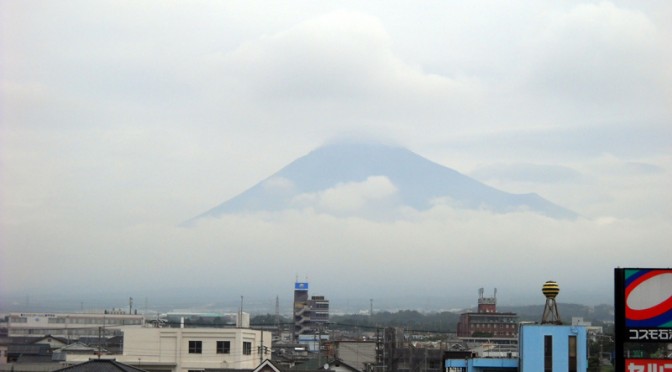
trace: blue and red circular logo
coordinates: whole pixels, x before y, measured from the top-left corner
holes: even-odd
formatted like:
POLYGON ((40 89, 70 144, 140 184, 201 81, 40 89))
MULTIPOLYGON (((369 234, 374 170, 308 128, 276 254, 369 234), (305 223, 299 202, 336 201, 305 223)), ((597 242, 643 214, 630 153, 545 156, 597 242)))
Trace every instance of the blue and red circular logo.
POLYGON ((645 270, 626 270, 625 293, 625 310, 626 326, 630 328, 647 328, 651 327, 660 328, 672 328, 672 270, 650 269, 645 270))

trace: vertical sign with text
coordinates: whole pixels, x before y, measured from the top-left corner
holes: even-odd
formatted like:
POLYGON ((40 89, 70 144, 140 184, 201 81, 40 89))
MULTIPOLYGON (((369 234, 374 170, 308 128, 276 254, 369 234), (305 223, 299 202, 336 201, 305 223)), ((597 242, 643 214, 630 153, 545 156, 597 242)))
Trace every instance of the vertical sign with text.
POLYGON ((616 372, 623 372, 627 371, 660 372, 668 371, 669 364, 672 372, 672 360, 646 359, 626 359, 626 345, 640 343, 672 343, 672 269, 630 268, 617 268, 615 272, 615 324, 616 358, 616 372))

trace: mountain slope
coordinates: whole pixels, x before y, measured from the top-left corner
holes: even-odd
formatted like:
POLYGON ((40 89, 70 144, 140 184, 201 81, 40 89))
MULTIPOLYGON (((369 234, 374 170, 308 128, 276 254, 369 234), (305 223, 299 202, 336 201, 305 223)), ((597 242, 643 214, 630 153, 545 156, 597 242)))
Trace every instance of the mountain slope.
POLYGON ((385 177, 395 188, 395 203, 421 210, 429 209, 440 199, 448 200, 452 206, 470 209, 484 209, 499 213, 527 210, 554 218, 577 218, 575 213, 552 203, 535 194, 512 194, 493 188, 451 169, 428 160, 404 148, 377 144, 355 144, 350 143, 323 146, 296 160, 268 178, 235 197, 220 204, 190 221, 205 217, 216 217, 224 214, 251 211, 274 211, 297 207, 297 200, 306 195, 315 195, 343 185, 365 182, 375 176, 385 177))

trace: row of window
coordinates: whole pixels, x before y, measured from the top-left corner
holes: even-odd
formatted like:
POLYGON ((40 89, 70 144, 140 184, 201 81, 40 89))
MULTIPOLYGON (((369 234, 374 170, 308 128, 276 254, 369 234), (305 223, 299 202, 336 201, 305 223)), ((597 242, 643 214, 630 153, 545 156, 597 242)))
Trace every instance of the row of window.
POLYGON ((468 320, 471 322, 482 323, 518 323, 516 318, 502 318, 496 317, 498 318, 480 317, 472 317, 468 320))
MULTIPOLYGON (((201 354, 203 351, 203 341, 188 341, 188 354, 201 354)), ((231 348, 230 341, 216 341, 216 354, 230 354, 231 348)), ((252 355, 252 342, 243 342, 242 348, 243 350, 243 355, 252 355)))
MULTIPOLYGON (((80 317, 52 317, 47 319, 47 322, 51 324, 101 324, 124 325, 138 325, 142 324, 142 319, 116 319, 102 318, 80 317)), ((26 317, 10 317, 10 323, 28 323, 28 318, 26 317)), ((37 321, 44 318, 36 318, 37 321)))
MULTIPOLYGON (((97 336, 99 333, 99 329, 91 327, 92 328, 50 328, 52 329, 38 328, 13 329, 9 332, 11 336, 31 335, 39 335, 41 336, 50 334, 64 337, 71 336, 97 336)), ((122 334, 120 330, 105 329, 105 335, 120 335, 122 334)))
POLYGON ((487 323, 479 323, 473 324, 474 323, 470 324, 470 329, 479 328, 496 328, 500 329, 513 328, 517 328, 517 325, 513 324, 506 324, 502 325, 487 323))
POLYGON ((71 324, 97 324, 120 325, 138 325, 142 324, 142 319, 120 319, 98 318, 49 318, 47 323, 58 323, 62 324, 66 323, 71 324))

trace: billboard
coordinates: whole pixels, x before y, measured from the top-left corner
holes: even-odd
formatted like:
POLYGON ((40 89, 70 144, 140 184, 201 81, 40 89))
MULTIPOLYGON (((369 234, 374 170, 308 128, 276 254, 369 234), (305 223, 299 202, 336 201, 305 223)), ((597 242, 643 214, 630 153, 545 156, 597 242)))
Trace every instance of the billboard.
POLYGON ((658 359, 627 359, 626 362, 626 371, 641 372, 661 372, 672 371, 672 360, 658 359))
MULTIPOLYGON (((625 371, 626 363, 630 370, 638 371, 640 367, 647 365, 656 366, 660 364, 653 359, 646 357, 642 359, 626 359, 627 356, 632 354, 630 349, 645 343, 672 343, 672 268, 616 268, 615 273, 615 325, 616 371, 625 371)), ((670 363, 669 359, 665 362, 670 363)))
POLYGON ((307 282, 295 282, 295 290, 303 290, 307 291, 309 286, 307 282))

